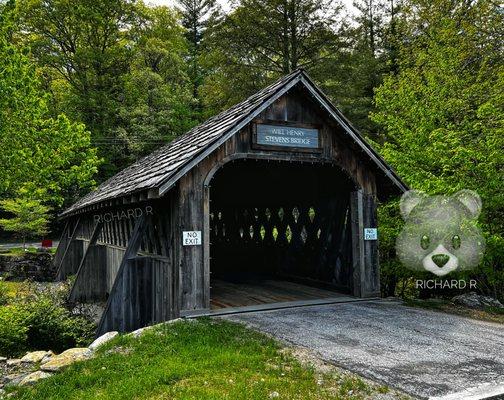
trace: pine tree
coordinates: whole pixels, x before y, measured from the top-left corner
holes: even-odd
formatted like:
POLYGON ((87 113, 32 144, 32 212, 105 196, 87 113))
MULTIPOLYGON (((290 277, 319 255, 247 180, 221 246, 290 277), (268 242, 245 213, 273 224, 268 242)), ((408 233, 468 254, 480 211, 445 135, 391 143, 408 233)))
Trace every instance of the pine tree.
POLYGON ((193 98, 199 99, 199 87, 202 83, 204 76, 204 70, 200 62, 202 41, 206 30, 219 15, 220 9, 215 0, 177 0, 181 7, 182 19, 182 24, 186 30, 186 38, 189 44, 189 63, 190 67, 189 72, 190 77, 193 87, 193 98))

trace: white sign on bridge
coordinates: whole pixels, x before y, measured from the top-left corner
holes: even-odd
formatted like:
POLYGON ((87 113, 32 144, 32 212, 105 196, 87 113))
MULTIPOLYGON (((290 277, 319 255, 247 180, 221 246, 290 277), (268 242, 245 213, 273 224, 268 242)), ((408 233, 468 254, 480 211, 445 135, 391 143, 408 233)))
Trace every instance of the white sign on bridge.
POLYGON ((202 240, 201 231, 183 231, 183 245, 186 246, 197 246, 202 244, 202 240))
POLYGON ((365 228, 364 231, 364 240, 376 240, 378 239, 378 235, 377 228, 365 228))

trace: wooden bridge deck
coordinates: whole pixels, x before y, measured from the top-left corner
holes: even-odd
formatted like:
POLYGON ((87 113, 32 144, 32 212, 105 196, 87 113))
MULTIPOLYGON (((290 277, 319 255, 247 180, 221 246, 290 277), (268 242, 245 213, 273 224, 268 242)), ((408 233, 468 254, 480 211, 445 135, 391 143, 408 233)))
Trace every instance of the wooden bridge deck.
POLYGON ((329 298, 346 297, 346 295, 333 291, 309 286, 284 280, 265 280, 242 283, 235 283, 227 281, 214 279, 211 283, 211 309, 215 310, 232 307, 232 308, 274 303, 288 302, 329 298))

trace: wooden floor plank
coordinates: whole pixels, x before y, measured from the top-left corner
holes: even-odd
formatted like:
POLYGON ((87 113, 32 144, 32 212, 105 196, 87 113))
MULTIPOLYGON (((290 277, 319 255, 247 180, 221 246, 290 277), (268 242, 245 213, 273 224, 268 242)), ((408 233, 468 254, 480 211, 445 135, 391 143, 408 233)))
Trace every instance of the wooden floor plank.
POLYGON ((212 310, 230 307, 241 307, 265 304, 306 300, 313 300, 327 298, 333 298, 344 295, 333 291, 304 285, 298 283, 281 280, 276 280, 268 279, 261 281, 254 282, 236 283, 217 279, 213 279, 211 283, 211 308, 212 310))

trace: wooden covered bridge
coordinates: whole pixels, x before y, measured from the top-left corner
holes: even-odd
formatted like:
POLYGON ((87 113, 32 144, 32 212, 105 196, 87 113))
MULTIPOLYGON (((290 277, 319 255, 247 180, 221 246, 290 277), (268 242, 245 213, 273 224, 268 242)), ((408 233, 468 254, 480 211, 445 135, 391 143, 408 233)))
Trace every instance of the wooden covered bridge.
POLYGON ((331 297, 343 293, 358 297, 378 297, 380 292, 376 229, 376 201, 402 193, 407 187, 302 70, 297 70, 242 102, 214 117, 117 174, 61 214, 67 223, 54 260, 58 268, 58 280, 76 275, 70 298, 74 301, 106 303, 97 334, 112 330, 129 331, 145 325, 214 309, 243 307, 266 303, 281 303, 331 297))

